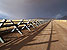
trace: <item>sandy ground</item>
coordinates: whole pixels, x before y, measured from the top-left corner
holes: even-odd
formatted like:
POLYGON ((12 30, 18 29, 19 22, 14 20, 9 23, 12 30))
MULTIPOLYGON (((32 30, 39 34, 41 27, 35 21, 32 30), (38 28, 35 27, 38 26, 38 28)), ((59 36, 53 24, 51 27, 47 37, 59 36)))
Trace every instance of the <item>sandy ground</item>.
POLYGON ((58 22, 58 21, 54 21, 50 23, 47 27, 41 26, 40 28, 34 30, 38 30, 30 33, 31 34, 30 36, 27 36, 23 38, 23 37, 19 38, 18 39, 10 43, 7 44, 5 46, 2 46, 0 49, 0 50, 67 50, 67 29, 66 26, 67 26, 67 23, 66 22, 58 22), (44 28, 43 30, 40 30, 41 28, 44 28), (39 30, 39 31, 38 31, 39 30))

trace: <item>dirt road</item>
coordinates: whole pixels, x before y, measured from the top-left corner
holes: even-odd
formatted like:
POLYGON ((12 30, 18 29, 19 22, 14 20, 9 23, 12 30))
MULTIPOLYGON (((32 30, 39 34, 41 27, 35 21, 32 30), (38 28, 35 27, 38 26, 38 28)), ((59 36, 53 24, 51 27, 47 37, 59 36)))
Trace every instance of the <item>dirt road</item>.
POLYGON ((34 34, 28 38, 24 40, 21 38, 18 42, 14 42, 16 43, 10 45, 6 45, 5 47, 0 48, 0 50, 67 50, 67 27, 66 29, 67 23, 54 21, 52 22, 45 28, 40 32, 39 32, 35 34, 34 34))

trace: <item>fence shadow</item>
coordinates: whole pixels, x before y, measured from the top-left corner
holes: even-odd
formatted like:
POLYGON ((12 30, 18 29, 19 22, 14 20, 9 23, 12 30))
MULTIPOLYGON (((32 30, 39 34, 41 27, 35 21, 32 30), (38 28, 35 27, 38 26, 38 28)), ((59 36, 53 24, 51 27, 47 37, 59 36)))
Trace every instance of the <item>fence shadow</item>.
POLYGON ((19 40, 16 41, 17 42, 17 41, 20 41, 20 42, 14 45, 14 44, 12 44, 8 46, 3 46, 3 47, 1 47, 1 49, 7 49, 7 48, 10 48, 10 50, 19 50, 26 45, 25 44, 27 44, 28 42, 32 41, 32 39, 36 36, 50 23, 46 24, 45 26, 44 25, 40 29, 34 32, 34 33, 26 38, 26 39, 22 40, 22 37, 19 40), (22 40, 22 41, 21 41, 22 40))
POLYGON ((50 50, 51 45, 52 41, 51 43, 53 31, 53 21, 51 21, 51 32, 48 44, 47 50, 50 50))

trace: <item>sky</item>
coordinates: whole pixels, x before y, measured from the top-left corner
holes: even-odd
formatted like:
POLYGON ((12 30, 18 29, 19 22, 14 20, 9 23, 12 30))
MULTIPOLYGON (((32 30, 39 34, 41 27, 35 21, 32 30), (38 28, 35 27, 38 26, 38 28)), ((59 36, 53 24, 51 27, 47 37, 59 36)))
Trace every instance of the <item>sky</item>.
POLYGON ((64 16, 66 16, 67 14, 67 0, 0 0, 0 18, 13 19, 20 19, 33 18, 47 18, 45 17, 50 18, 54 18, 52 17, 56 18, 57 17, 58 18, 64 16))

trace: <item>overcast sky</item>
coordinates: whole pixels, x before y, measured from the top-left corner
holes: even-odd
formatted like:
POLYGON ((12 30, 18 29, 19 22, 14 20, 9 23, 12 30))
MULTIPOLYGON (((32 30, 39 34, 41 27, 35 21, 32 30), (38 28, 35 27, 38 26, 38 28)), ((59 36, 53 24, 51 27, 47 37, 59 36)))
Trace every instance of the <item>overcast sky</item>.
POLYGON ((42 18, 47 17, 51 17, 49 18, 54 17, 61 17, 67 15, 67 0, 0 0, 0 18, 14 19, 18 19, 31 18, 35 18, 40 17, 42 18))

